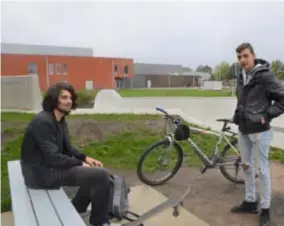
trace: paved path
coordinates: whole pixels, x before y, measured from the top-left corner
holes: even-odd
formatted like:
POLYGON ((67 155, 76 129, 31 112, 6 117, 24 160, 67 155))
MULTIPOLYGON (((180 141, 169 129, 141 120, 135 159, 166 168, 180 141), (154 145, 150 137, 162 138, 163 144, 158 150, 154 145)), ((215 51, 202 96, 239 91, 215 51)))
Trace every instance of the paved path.
MULTIPOLYGON (((185 190, 188 184, 192 185, 192 190, 185 200, 184 207, 189 211, 212 226, 258 226, 258 215, 239 215, 230 213, 230 208, 234 205, 238 204, 242 201, 244 192, 244 185, 238 185, 236 190, 231 182, 229 182, 223 177, 218 169, 208 170, 205 174, 201 175, 198 169, 194 168, 183 167, 173 179, 165 185, 156 187, 154 188, 161 192, 166 196, 172 198, 177 197, 178 199, 185 190)), ((272 184, 273 191, 272 194, 272 216, 274 224, 273 226, 283 226, 284 218, 284 164, 274 162, 271 164, 272 184)), ((115 172, 126 176, 126 180, 132 185, 142 184, 137 178, 135 172, 129 172, 115 170, 115 172)))
MULTIPOLYGON (((234 205, 238 204, 242 201, 244 192, 244 185, 238 185, 235 189, 232 183, 223 177, 218 169, 208 170, 205 174, 201 175, 198 168, 191 168, 184 166, 178 173, 178 174, 167 183, 161 186, 153 187, 168 198, 179 198, 184 192, 189 183, 191 186, 191 191, 184 201, 184 208, 196 216, 203 221, 211 226, 258 226, 258 214, 248 215, 240 215, 230 213, 230 208, 234 205)), ((272 211, 273 226, 283 226, 284 218, 284 164, 274 162, 271 164, 272 184, 272 211)), ((135 171, 111 169, 109 171, 125 176, 126 180, 130 186, 142 185, 138 179, 135 171)), ((68 194, 74 194, 74 189, 66 188, 68 194)), ((165 214, 171 217, 171 211, 168 210, 165 214)), ((259 189, 259 181, 257 185, 259 189)), ((178 223, 176 226, 180 226, 178 223)))

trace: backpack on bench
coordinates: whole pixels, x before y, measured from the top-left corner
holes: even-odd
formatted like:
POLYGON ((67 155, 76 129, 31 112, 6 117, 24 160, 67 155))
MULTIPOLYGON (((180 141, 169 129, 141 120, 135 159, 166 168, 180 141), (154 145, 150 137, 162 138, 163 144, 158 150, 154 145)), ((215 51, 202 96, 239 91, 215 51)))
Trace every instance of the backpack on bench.
POLYGON ((131 191, 129 187, 127 186, 125 181, 123 177, 116 175, 110 175, 110 180, 111 184, 110 189, 111 189, 110 196, 109 209, 109 213, 111 218, 118 218, 116 219, 121 220, 125 219, 129 221, 135 221, 135 219, 132 219, 127 216, 129 213, 137 218, 139 217, 139 215, 130 211, 129 210, 129 206, 128 195, 131 191))

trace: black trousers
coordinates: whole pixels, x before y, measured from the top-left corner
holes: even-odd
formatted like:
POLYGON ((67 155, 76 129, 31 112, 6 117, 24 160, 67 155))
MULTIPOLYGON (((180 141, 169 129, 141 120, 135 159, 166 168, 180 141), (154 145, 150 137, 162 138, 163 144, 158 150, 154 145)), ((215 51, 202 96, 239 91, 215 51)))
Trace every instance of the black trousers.
POLYGON ((109 218, 109 213, 108 209, 110 188, 109 174, 105 169, 101 168, 94 168, 78 166, 65 170, 58 172, 58 176, 55 183, 60 186, 80 186, 75 196, 72 200, 73 205, 79 213, 85 212, 90 202, 92 207, 89 222, 93 225, 99 225, 108 222, 109 218))

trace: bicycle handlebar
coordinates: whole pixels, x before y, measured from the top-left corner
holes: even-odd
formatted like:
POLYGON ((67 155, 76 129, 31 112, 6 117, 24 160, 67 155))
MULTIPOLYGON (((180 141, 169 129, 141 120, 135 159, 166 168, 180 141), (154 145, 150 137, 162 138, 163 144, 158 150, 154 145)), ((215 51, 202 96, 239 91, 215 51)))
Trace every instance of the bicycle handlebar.
POLYGON ((165 116, 171 120, 172 120, 172 121, 174 124, 179 123, 179 120, 174 118, 173 116, 169 114, 166 110, 160 107, 156 107, 156 110, 162 112, 165 116))
MULTIPOLYGON (((226 126, 228 122, 229 123, 232 123, 232 121, 227 119, 225 121, 221 119, 217 120, 218 121, 224 122, 224 124, 222 130, 223 132, 227 132, 233 134, 233 135, 237 135, 237 133, 236 133, 232 131, 231 132, 231 128, 226 126)), ((166 115, 166 117, 171 118, 169 119, 173 120, 174 123, 179 123, 179 119, 177 122, 171 115, 170 116, 166 110, 160 107, 156 107, 155 109, 160 112, 166 115)))
POLYGON ((167 113, 165 109, 164 111, 164 109, 160 107, 156 107, 156 110, 161 112, 168 116, 169 116, 168 111, 167 113))

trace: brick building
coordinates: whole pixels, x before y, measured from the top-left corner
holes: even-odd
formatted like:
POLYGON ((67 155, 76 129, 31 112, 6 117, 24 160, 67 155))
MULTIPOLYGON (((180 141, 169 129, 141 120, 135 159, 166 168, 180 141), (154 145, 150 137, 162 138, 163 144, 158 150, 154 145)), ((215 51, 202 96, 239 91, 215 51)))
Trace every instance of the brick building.
POLYGON ((51 85, 59 81, 69 81, 77 90, 88 89, 96 89, 113 88, 119 86, 122 80, 130 80, 133 76, 133 59, 125 58, 94 57, 92 48, 61 47, 53 46, 30 45, 18 44, 13 44, 1 43, 1 76, 8 76, 23 75, 33 73, 39 75, 40 87, 41 90, 46 90, 51 85))

